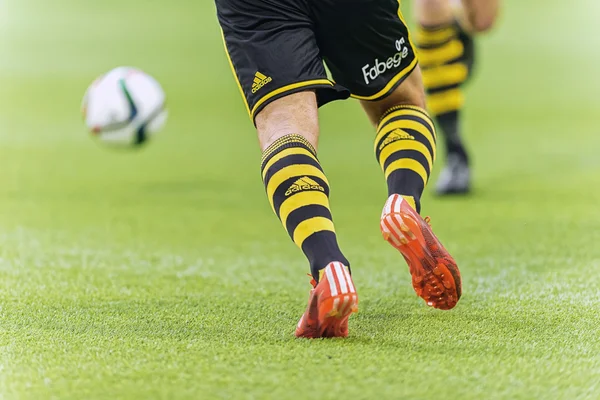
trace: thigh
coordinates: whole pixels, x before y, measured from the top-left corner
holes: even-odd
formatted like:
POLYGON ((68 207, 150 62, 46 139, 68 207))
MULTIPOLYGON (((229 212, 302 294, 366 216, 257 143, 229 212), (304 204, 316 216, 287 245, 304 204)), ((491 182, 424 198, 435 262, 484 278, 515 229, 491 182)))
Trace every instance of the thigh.
POLYGON ((391 109, 400 105, 410 105, 419 107, 425 110, 426 106, 425 93, 420 68, 417 66, 402 83, 394 91, 384 98, 371 101, 361 101, 361 104, 373 125, 377 126, 383 116, 391 109))
POLYGON ((262 109, 273 101, 293 93, 310 90, 316 92, 320 105, 337 98, 349 97, 347 91, 329 80, 325 71, 313 28, 313 24, 304 0, 216 0, 217 14, 222 30, 227 54, 250 115, 253 120, 262 109))
POLYGON ((353 97, 363 100, 378 100, 389 96, 416 67, 417 61, 415 50, 401 12, 398 0, 309 0, 317 22, 316 31, 323 56, 336 82, 349 89, 353 97))

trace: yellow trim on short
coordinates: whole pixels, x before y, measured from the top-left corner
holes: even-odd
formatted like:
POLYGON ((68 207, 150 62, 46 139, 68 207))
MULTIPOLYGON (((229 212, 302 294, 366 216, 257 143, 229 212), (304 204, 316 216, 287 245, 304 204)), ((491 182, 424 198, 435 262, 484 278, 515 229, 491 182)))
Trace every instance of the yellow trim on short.
POLYGON ((314 154, 304 148, 298 147, 292 147, 294 148, 289 148, 282 151, 277 154, 271 158, 265 166, 262 172, 262 176, 263 180, 264 180, 269 169, 273 164, 285 157, 298 154, 305 155, 313 159, 318 163, 318 161, 314 155, 314 154))
POLYGON ((403 0, 398 0, 398 16, 400 20, 406 28, 407 32, 407 38, 410 45, 416 58, 418 58, 417 55, 417 48, 414 44, 412 40, 412 36, 409 29, 405 19, 404 18, 402 11, 402 7, 401 2, 403 0))
POLYGON ((232 61, 228 50, 226 41, 223 30, 221 28, 221 34, 226 55, 231 69, 240 92, 247 111, 250 116, 250 108, 241 84, 237 75, 237 73, 234 66, 232 61))
POLYGON ((323 172, 315 166, 307 164, 295 164, 283 168, 273 175, 267 184, 267 194, 272 208, 275 212, 273 197, 275 192, 280 185, 289 178, 307 176, 314 176, 323 180, 328 186, 329 184, 323 172))
POLYGON ((279 216, 284 227, 286 226, 287 218, 294 210, 307 205, 320 205, 329 209, 329 201, 326 194, 322 191, 305 191, 292 195, 281 204, 279 211, 279 216))
POLYGON ((386 86, 381 90, 375 94, 370 96, 361 96, 353 94, 352 93, 351 97, 361 100, 368 101, 378 100, 388 94, 397 83, 401 80, 407 77, 408 74, 416 67, 417 63, 417 58, 415 57, 411 63, 390 80, 386 86))
POLYGON ((324 231, 330 231, 335 232, 334 226, 333 222, 329 219, 324 217, 314 217, 303 221, 297 226, 293 233, 293 239, 297 246, 301 247, 304 241, 313 234, 317 232, 324 231))
POLYGON ((280 88, 274 90, 268 93, 258 100, 252 109, 250 113, 251 117, 254 119, 256 111, 266 102, 274 97, 284 93, 290 91, 304 87, 315 85, 328 85, 333 87, 334 85, 332 82, 326 79, 318 79, 314 80, 310 80, 296 83, 284 86, 280 88))
POLYGON ((423 144, 415 140, 404 140, 400 139, 386 146, 382 151, 379 158, 379 162, 383 170, 386 161, 393 153, 404 150, 413 150, 418 152, 424 155, 427 160, 430 172, 432 171, 433 163, 432 155, 427 147, 423 144))
POLYGON ((437 115, 453 111, 459 110, 463 106, 464 102, 464 95, 460 89, 453 89, 448 91, 437 93, 429 95, 427 100, 428 106, 432 113, 432 114, 437 115))
POLYGON ((418 174, 423 180, 424 185, 426 185, 428 180, 428 175, 426 170, 424 166, 416 160, 405 158, 392 162, 388 167, 385 172, 385 177, 386 179, 395 171, 402 169, 407 169, 412 171, 418 174))

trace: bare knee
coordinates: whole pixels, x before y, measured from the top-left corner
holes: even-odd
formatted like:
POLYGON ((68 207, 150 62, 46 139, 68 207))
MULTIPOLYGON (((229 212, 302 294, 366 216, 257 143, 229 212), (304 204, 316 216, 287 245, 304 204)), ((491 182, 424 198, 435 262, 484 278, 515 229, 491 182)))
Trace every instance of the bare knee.
POLYGON ((472 13, 468 18, 468 27, 471 32, 476 33, 483 33, 489 31, 494 26, 496 19, 496 15, 488 13, 472 13))
POLYGON ((400 85, 388 96, 383 99, 374 101, 361 101, 361 104, 365 110, 373 124, 377 125, 379 121, 385 112, 394 107, 400 105, 411 105, 426 109, 426 101, 420 68, 418 67, 406 78, 404 82, 400 85))
POLYGON ((295 93, 276 100, 269 104, 257 115, 255 120, 260 146, 263 151, 270 145, 278 139, 289 134, 297 134, 301 135, 311 143, 316 149, 319 135, 318 116, 317 102, 315 93, 311 91, 295 93))
POLYGON ((481 15, 483 16, 473 18, 471 21, 472 31, 476 33, 481 33, 489 31, 494 25, 495 21, 495 16, 487 15, 481 15))
POLYGON ((417 21, 421 24, 432 26, 446 24, 454 19, 453 9, 449 0, 416 0, 414 10, 417 21))
POLYGON ((420 24, 432 26, 446 24, 458 19, 467 30, 474 33, 486 32, 494 26, 498 13, 500 0, 416 0, 415 9, 416 17, 420 24))
POLYGON ((488 31, 494 26, 498 15, 499 5, 499 0, 463 0, 464 14, 468 27, 473 33, 480 33, 488 31))

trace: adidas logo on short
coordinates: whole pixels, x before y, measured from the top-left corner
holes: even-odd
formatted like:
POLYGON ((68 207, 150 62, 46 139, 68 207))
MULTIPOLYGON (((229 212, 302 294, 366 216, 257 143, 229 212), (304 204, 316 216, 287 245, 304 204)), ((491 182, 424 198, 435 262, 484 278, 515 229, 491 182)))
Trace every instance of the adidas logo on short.
POLYGON ((392 131, 381 144, 378 149, 381 150, 388 145, 399 140, 415 140, 414 136, 411 135, 404 131, 400 129, 395 129, 397 130, 392 131))
POLYGON ((313 180, 305 176, 305 177, 299 179, 292 184, 286 192, 284 196, 290 196, 295 193, 302 191, 309 190, 316 190, 324 192, 326 190, 322 186, 313 180))
POLYGON ((259 90, 264 86, 272 81, 272 77, 268 77, 261 73, 257 71, 255 75, 252 87, 252 93, 255 93, 259 90))

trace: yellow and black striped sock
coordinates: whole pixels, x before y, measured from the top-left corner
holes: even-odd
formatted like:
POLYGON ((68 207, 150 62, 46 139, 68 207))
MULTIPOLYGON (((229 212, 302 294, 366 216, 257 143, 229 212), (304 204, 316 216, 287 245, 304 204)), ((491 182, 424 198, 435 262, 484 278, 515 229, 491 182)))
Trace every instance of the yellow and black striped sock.
POLYGON ((309 261, 313 277, 318 281, 319 271, 333 261, 339 261, 349 266, 348 261, 341 252, 337 240, 329 204, 329 184, 317 158, 315 149, 303 136, 294 134, 282 137, 267 148, 263 154, 261 170, 268 197, 274 211, 297 246, 301 248, 309 261))
POLYGON ((426 111, 418 107, 412 106, 397 106, 386 112, 379 123, 375 143, 375 153, 387 180, 389 195, 400 194, 420 213, 420 198, 431 173, 436 154, 436 137, 434 125, 426 111))
POLYGON ((471 38, 461 29, 457 23, 453 22, 442 26, 429 27, 421 25, 416 32, 416 44, 423 77, 423 81, 428 94, 428 109, 436 119, 444 134, 445 142, 448 153, 455 153, 466 159, 467 155, 460 136, 460 111, 464 103, 464 97, 461 87, 469 76, 472 65, 472 56, 473 50, 471 38))

